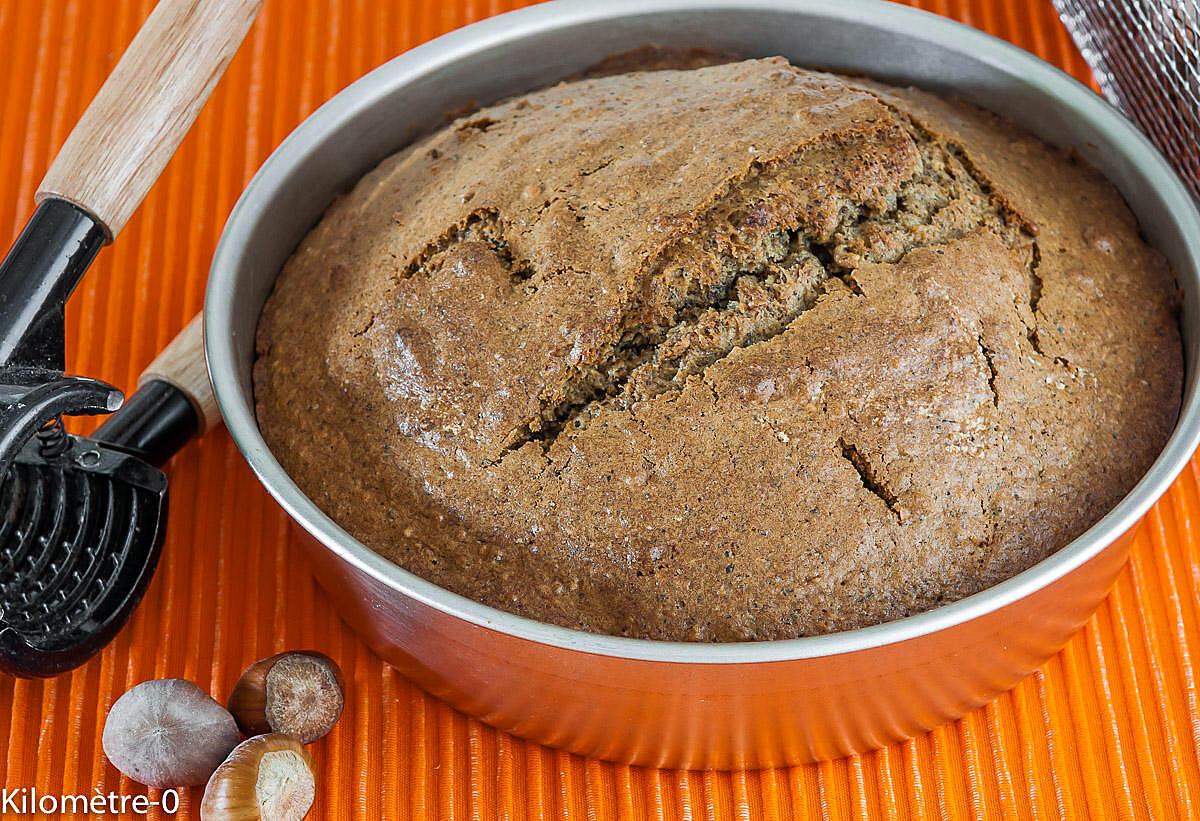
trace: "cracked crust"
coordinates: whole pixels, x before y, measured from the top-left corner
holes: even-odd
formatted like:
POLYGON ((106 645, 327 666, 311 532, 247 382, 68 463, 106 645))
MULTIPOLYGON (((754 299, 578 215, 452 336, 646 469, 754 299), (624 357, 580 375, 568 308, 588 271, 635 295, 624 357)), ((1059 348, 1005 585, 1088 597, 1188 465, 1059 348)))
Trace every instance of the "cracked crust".
POLYGON ((285 267, 260 321, 255 381, 259 421, 272 450, 306 493, 349 531, 390 559, 455 592, 522 615, 591 631, 664 639, 716 641, 784 638, 863 626, 911 614, 978 591, 1031 565, 1082 532, 1127 492, 1165 443, 1179 408, 1182 366, 1171 275, 1108 182, 1002 120, 958 101, 800 69, 773 59, 579 79, 475 112, 384 162, 330 209, 285 267))

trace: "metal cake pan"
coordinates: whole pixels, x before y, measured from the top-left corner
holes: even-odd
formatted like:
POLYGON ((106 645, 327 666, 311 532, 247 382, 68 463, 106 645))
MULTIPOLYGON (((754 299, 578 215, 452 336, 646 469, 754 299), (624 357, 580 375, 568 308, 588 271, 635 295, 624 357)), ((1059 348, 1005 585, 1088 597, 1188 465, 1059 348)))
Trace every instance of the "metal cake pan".
POLYGON ((799 763, 875 748, 953 719, 1009 688, 1051 656, 1089 618, 1122 567, 1142 517, 1186 464, 1200 436, 1195 367, 1200 300, 1200 215, 1168 165, 1132 126, 1090 90, 1034 56, 976 30, 927 13, 871 0, 692 0, 581 2, 563 0, 481 21, 393 59, 336 95, 292 133, 254 177, 230 217, 213 261, 205 308, 206 353, 216 394, 230 433, 261 482, 300 527, 316 574, 343 616, 380 655, 430 691, 500 729, 573 752, 644 765, 728 768, 799 763), (446 112, 540 87, 609 55, 648 43, 720 49, 751 56, 783 55, 795 62, 953 93, 1021 123, 1050 143, 1073 149, 1114 181, 1135 213, 1148 240, 1169 258, 1183 291, 1182 323, 1187 367, 1182 414, 1172 437, 1150 471, 1112 511, 1072 543, 1020 575, 978 594, 920 615, 864 629, 788 641, 718 644, 672 643, 594 635, 521 618, 454 595, 386 561, 349 535, 306 498, 269 451, 255 421, 251 382, 256 322, 280 268, 326 207, 378 161, 444 121, 446 112))

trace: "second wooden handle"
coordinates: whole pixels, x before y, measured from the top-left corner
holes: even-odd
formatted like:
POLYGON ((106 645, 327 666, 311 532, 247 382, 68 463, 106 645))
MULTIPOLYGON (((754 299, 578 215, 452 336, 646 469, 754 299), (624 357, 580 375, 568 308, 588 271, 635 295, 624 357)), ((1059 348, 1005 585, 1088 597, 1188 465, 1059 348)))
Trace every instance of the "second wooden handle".
POLYGON ((39 187, 37 201, 53 195, 75 203, 100 221, 113 238, 120 232, 179 145, 255 19, 263 0, 160 0, 68 138, 39 187))
POLYGON ((158 379, 168 382, 180 390, 188 397, 200 418, 200 433, 206 432, 222 420, 210 382, 205 359, 203 337, 203 312, 196 315, 147 367, 139 378, 139 386, 152 379, 158 379))

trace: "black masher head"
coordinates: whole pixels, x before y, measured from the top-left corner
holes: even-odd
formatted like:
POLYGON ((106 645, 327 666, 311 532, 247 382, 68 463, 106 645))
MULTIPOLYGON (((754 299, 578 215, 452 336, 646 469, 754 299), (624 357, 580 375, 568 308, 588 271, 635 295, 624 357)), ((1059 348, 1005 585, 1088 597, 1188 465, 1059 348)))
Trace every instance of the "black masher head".
POLYGON ((24 446, 0 483, 0 669, 22 676, 50 676, 77 666, 106 644, 123 623, 144 592, 160 555, 167 503, 167 483, 164 473, 134 456, 94 440, 70 435, 54 423, 24 446))

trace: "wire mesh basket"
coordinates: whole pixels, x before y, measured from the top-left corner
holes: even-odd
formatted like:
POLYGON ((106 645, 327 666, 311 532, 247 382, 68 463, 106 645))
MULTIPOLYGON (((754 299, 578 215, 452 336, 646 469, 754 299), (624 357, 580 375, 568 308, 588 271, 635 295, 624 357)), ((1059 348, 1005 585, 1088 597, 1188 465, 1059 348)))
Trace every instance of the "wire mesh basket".
POLYGON ((1200 0, 1053 0, 1055 7, 1095 75, 1106 97, 1142 129, 1175 167, 1195 197, 1200 200, 1200 0))

